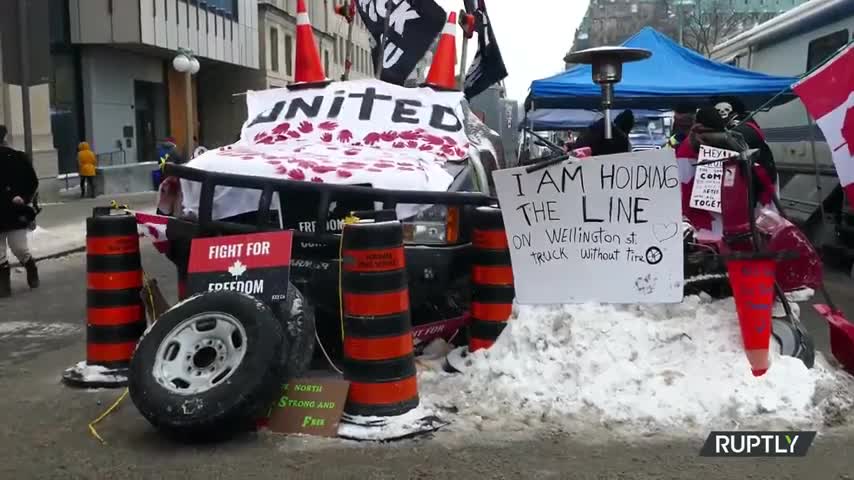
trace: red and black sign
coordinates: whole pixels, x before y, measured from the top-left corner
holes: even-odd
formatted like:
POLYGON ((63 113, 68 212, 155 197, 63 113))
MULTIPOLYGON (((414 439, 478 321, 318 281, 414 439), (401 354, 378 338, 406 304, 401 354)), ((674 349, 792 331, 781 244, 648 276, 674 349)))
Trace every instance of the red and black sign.
POLYGON ((209 291, 231 290, 248 294, 267 302, 283 301, 287 295, 293 235, 291 230, 265 233, 194 239, 192 243, 188 273, 188 286, 191 294, 209 291))

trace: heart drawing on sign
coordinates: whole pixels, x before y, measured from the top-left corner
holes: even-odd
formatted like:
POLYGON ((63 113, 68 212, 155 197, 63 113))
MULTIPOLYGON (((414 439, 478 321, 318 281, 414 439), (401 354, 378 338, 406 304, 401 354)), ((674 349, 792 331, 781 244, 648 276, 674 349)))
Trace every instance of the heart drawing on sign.
POLYGON ((679 223, 670 223, 668 224, 655 224, 653 227, 653 233, 655 237, 659 242, 663 242, 672 238, 678 234, 679 223))

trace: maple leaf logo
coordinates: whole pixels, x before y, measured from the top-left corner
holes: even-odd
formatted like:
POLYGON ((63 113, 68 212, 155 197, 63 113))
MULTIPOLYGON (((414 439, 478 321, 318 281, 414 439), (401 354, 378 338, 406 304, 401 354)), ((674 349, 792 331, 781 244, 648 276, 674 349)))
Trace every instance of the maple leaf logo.
POLYGON ((238 258, 233 265, 228 268, 228 272, 234 277, 240 277, 246 271, 246 267, 238 258))

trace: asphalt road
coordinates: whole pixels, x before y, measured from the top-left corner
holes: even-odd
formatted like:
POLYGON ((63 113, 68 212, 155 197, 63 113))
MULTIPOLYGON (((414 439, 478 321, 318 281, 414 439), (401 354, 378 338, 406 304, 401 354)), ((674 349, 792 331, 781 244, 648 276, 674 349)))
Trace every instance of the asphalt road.
MULTIPOLYGON (((283 437, 265 433, 251 435, 222 444, 205 446, 178 445, 162 438, 140 417, 129 400, 97 427, 108 443, 103 446, 90 435, 86 426, 120 395, 120 390, 80 391, 59 384, 61 371, 84 358, 85 290, 84 257, 79 254, 42 263, 43 288, 28 292, 20 273, 16 274, 14 298, 0 301, 0 479, 137 479, 212 479, 277 478, 368 479, 442 478, 527 479, 569 478, 588 479, 766 479, 854 479, 854 432, 845 429, 828 432, 817 440, 806 459, 701 459, 697 455, 703 439, 679 440, 660 437, 629 443, 618 441, 603 443, 569 432, 532 432, 524 437, 497 432, 441 433, 436 436, 390 444, 364 444, 327 439, 283 437)), ((144 252, 146 272, 158 278, 167 298, 174 298, 174 273, 168 262, 148 247, 144 252)), ((848 277, 831 275, 831 288, 841 304, 854 313, 852 304, 848 277)), ((826 326, 804 307, 804 320, 821 348, 827 348, 826 326)))

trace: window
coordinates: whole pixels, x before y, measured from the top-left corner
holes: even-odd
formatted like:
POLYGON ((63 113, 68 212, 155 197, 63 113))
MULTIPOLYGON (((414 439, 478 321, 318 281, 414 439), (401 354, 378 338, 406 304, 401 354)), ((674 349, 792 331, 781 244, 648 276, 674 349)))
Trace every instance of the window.
POLYGON ((329 52, 328 50, 324 50, 324 70, 328 76, 329 73, 330 63, 329 52))
POLYGON ((285 59, 286 75, 291 76, 292 74, 292 57, 293 53, 292 48, 292 37, 289 35, 285 35, 285 59))
POLYGON ((279 50, 278 29, 274 27, 271 27, 270 32, 270 69, 275 72, 279 72, 279 50))
POLYGON ((339 43, 336 39, 333 43, 333 55, 334 63, 339 64, 339 43))
POLYGON ((841 30, 822 37, 821 37, 810 42, 808 48, 807 71, 811 70, 832 55, 839 49, 845 46, 848 42, 848 30, 841 30))

